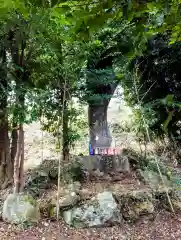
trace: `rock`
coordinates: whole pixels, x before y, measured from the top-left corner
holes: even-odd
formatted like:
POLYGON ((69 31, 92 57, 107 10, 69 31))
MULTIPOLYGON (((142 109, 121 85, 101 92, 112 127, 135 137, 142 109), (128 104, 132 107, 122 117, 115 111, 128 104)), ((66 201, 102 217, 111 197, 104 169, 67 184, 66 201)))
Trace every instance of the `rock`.
POLYGON ((24 222, 34 223, 38 222, 40 218, 40 214, 38 205, 36 201, 30 195, 20 194, 9 194, 5 201, 3 206, 3 210, 2 217, 4 221, 11 223, 16 223, 18 224, 24 222))
MULTIPOLYGON (((174 210, 174 211, 179 212, 181 211, 181 191, 173 188, 171 189, 172 188, 168 189, 167 189, 170 200, 172 204, 172 206, 174 210)), ((168 197, 165 190, 163 189, 159 191, 155 191, 155 198, 157 199, 160 206, 161 207, 167 210, 172 211, 171 205, 170 204, 168 200, 168 197)))
MULTIPOLYGON (((145 183, 150 185, 150 187, 156 188, 163 187, 163 183, 161 178, 159 174, 159 173, 152 171, 147 170, 141 171, 140 169, 139 173, 140 177, 145 181, 145 183)), ((165 185, 169 187, 170 186, 172 185, 171 181, 169 181, 169 179, 164 175, 162 175, 165 185)))
POLYGON ((151 216, 154 212, 154 207, 152 198, 152 194, 148 193, 149 192, 138 191, 134 191, 122 196, 119 201, 121 206, 121 210, 122 214, 125 219, 130 221, 134 221, 138 219, 142 216, 146 216, 150 215, 151 216))
POLYGON ((72 226, 77 227, 101 227, 112 226, 121 222, 122 221, 122 217, 120 213, 120 211, 116 202, 111 192, 109 192, 105 191, 105 192, 97 194, 97 196, 96 197, 91 199, 90 202, 82 206, 66 211, 63 212, 63 216, 66 223, 72 226))
POLYGON ((110 175, 106 174, 105 174, 102 179, 104 181, 111 182, 112 181, 112 177, 110 175))
POLYGON ((75 192, 71 192, 73 193, 70 193, 59 199, 59 205, 60 209, 73 207, 77 204, 80 199, 80 198, 75 192))
POLYGON ((83 201, 86 200, 90 200, 92 197, 93 193, 88 189, 82 189, 79 191, 79 195, 82 201, 83 199, 83 201))
POLYGON ((79 191, 81 187, 81 183, 77 181, 75 182, 74 182, 68 185, 67 189, 70 193, 71 192, 79 193, 79 191))
POLYGON ((118 155, 114 156, 114 168, 115 172, 130 173, 131 169, 130 171, 130 165, 128 157, 123 155, 118 155))
POLYGON ((172 199, 172 201, 173 209, 180 212, 181 210, 181 201, 177 199, 172 199))
POLYGON ((104 173, 102 172, 98 169, 92 172, 92 174, 96 177, 100 178, 104 176, 104 173))
POLYGON ((25 181, 25 186, 24 188, 25 192, 26 192, 35 198, 40 197, 42 193, 43 194, 45 188, 46 190, 48 183, 48 174, 42 171, 38 172, 36 172, 30 175, 25 181))
POLYGON ((81 165, 82 163, 83 168, 89 172, 93 171, 98 169, 101 170, 101 166, 100 166, 102 162, 102 157, 98 155, 90 155, 92 156, 88 155, 90 156, 80 156, 76 157, 76 159, 81 165))

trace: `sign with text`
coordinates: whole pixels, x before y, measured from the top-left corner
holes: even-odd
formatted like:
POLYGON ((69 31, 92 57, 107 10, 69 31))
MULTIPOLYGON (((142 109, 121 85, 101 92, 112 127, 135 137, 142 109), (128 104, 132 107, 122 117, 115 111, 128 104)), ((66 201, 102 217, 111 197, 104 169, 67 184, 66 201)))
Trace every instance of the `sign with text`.
POLYGON ((120 148, 115 147, 114 149, 114 147, 106 148, 100 147, 102 148, 98 148, 92 149, 91 154, 92 155, 116 155, 121 153, 121 152, 120 148))

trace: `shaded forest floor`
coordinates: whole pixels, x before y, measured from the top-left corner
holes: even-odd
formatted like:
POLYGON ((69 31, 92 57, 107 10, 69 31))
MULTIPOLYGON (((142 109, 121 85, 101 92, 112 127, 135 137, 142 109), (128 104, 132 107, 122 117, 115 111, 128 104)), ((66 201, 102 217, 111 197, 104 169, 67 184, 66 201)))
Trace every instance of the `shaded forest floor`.
POLYGON ((75 230, 67 227, 62 221, 58 222, 50 222, 46 219, 44 219, 37 226, 30 229, 24 230, 18 227, 12 225, 8 225, 3 222, 0 222, 0 239, 3 240, 26 240, 69 240, 94 240, 98 239, 105 240, 153 240, 157 239, 160 240, 168 240, 181 239, 181 218, 178 216, 171 216, 171 214, 163 211, 157 214, 156 218, 152 222, 148 221, 142 221, 138 222, 132 226, 127 224, 110 228, 88 229, 75 230))
MULTIPOLYGON (((52 221, 46 217, 42 218, 38 225, 33 227, 19 226, 8 224, 4 222, 0 221, 0 239, 3 240, 26 240, 87 240, 98 240, 96 239, 105 240, 156 240, 154 239, 163 240, 181 239, 181 215, 173 214, 164 210, 156 210, 155 214, 153 219, 142 218, 134 223, 128 223, 123 220, 122 224, 113 227, 101 228, 78 229, 72 228, 67 226, 61 218, 59 221, 52 221)), ((135 177, 133 173, 131 176, 115 183, 110 183, 109 181, 101 182, 88 182, 83 184, 82 187, 84 189, 88 192, 92 194, 91 197, 95 195, 96 193, 104 190, 135 191, 144 191, 145 189, 149 190, 149 186, 140 183, 135 177)), ((44 200, 49 195, 54 196, 56 193, 56 185, 55 190, 51 189, 45 191, 45 194, 42 196, 44 200)), ((5 196, 5 193, 2 194, 5 196)))

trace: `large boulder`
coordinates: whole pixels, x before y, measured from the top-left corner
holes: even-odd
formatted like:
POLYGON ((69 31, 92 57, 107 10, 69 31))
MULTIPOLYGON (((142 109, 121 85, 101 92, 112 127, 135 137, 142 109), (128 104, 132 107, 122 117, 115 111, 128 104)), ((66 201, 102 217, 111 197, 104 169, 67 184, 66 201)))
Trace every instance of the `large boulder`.
POLYGON ((146 191, 141 191, 137 190, 139 191, 133 191, 121 196, 120 197, 118 201, 119 201, 121 208, 121 212, 125 220, 131 221, 135 221, 144 216, 148 217, 152 217, 154 212, 154 208, 152 194, 146 191))
POLYGON ((166 187, 171 187, 172 185, 171 181, 166 177, 168 176, 162 175, 162 179, 159 174, 159 173, 149 170, 140 170, 139 173, 140 177, 146 184, 150 185, 150 187, 155 189, 158 188, 163 188, 163 182, 164 180, 164 185, 168 186, 166 187))
POLYGON ((104 191, 106 192, 99 193, 96 197, 91 199, 88 203, 77 208, 74 208, 63 212, 63 216, 66 223, 72 226, 77 227, 99 227, 112 226, 122 221, 122 217, 120 213, 120 211, 116 202, 111 192, 104 191))
POLYGON ((39 221, 40 217, 40 214, 38 205, 36 201, 30 195, 20 194, 9 194, 5 201, 3 206, 3 210, 2 217, 4 221, 11 223, 15 223, 19 224, 25 222, 31 223, 35 223, 39 221))

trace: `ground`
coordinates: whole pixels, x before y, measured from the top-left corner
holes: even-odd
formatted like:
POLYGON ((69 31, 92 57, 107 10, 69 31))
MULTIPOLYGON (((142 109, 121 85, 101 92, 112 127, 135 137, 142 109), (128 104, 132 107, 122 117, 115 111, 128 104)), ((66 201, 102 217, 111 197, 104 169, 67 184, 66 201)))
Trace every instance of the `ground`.
MULTIPOLYGON (((59 240, 98 240, 96 239, 105 240, 153 240, 157 239, 164 240, 181 239, 181 216, 172 214, 163 210, 157 212, 157 213, 151 221, 145 218, 141 219, 133 224, 124 222, 119 226, 111 227, 107 228, 87 229, 74 229, 66 225, 62 219, 58 221, 51 221, 46 218, 42 218, 40 223, 36 226, 29 228, 24 227, 26 226, 17 226, 0 222, 0 240, 7 240, 9 239, 14 240, 59 240)), ((149 188, 149 186, 141 184, 135 177, 136 176, 132 175, 131 176, 120 181, 115 183, 106 182, 88 182, 83 184, 82 187, 92 193, 93 195, 106 189, 109 190, 117 190, 125 192, 126 191, 141 190, 149 188)), ((57 192, 51 189, 47 191, 43 197, 45 198, 49 195, 53 195, 57 192)))
POLYGON ((61 220, 57 223, 58 222, 49 222, 49 220, 45 219, 35 227, 31 229, 25 230, 21 229, 20 227, 8 225, 3 222, 0 223, 0 239, 3 240, 52 240, 94 240, 98 239, 105 240, 160 240, 177 240, 181 239, 181 218, 176 215, 172 217, 170 213, 162 211, 158 214, 155 219, 151 222, 142 221, 138 222, 133 226, 126 224, 110 228, 88 229, 75 230, 67 227, 61 220))

